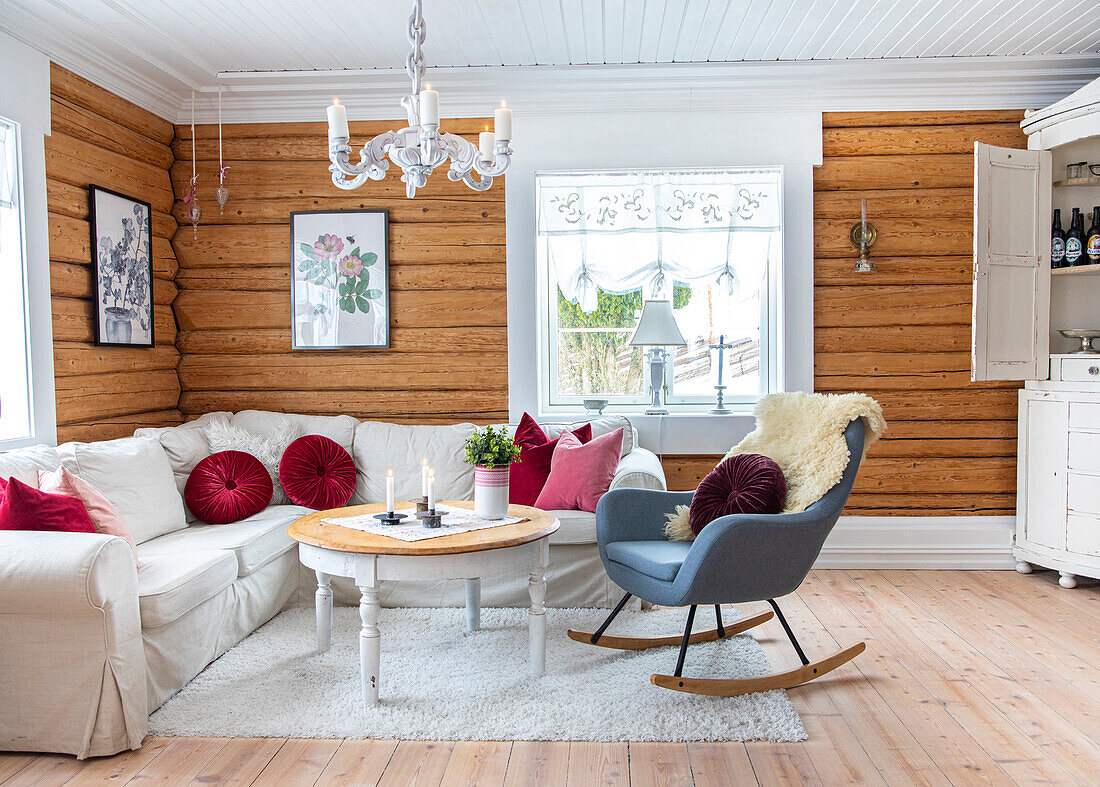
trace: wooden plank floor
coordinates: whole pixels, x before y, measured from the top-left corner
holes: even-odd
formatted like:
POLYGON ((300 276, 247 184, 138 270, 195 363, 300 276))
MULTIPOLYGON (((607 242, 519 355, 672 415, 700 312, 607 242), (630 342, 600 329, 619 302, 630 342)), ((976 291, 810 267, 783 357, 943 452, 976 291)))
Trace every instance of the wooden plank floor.
MULTIPOLYGON (((4 785, 162 784, 354 785, 509 785, 972 784, 1100 784, 1100 584, 1059 589, 1055 573, 891 571, 814 571, 797 593, 782 601, 782 607, 812 658, 863 639, 869 651, 822 681, 789 692, 810 739, 795 744, 747 743, 450 742, 292 739, 150 738, 139 751, 80 763, 66 756, 0 754, 0 782, 4 785)), ((794 666, 796 659, 775 620, 755 631, 775 668, 794 666)))

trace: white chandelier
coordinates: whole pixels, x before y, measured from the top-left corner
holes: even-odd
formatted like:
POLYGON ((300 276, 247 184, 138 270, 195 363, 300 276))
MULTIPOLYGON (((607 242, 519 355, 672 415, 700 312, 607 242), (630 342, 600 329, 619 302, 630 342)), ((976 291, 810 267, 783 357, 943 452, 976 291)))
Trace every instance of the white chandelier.
POLYGON ((478 147, 458 135, 439 131, 438 93, 427 84, 420 88, 425 68, 421 47, 425 39, 425 28, 422 12, 422 0, 415 0, 413 12, 408 21, 408 34, 411 50, 406 60, 406 70, 412 82, 412 91, 400 101, 407 113, 408 126, 398 131, 388 131, 373 138, 362 147, 358 164, 350 164, 351 147, 346 108, 336 100, 328 107, 330 172, 335 186, 348 190, 359 188, 367 179, 382 180, 392 161, 402 168, 407 198, 413 198, 417 188, 425 187, 428 174, 450 158, 449 178, 453 181, 462 181, 474 190, 483 191, 491 187, 493 178, 504 174, 510 164, 512 113, 503 103, 494 113, 494 131, 481 131, 478 147), (475 170, 481 179, 473 177, 475 170))

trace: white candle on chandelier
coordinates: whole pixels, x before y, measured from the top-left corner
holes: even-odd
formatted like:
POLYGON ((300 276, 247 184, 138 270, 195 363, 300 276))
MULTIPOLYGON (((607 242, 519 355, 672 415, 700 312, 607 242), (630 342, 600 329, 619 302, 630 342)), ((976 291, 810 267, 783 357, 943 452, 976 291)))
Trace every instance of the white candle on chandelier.
POLYGON ((394 502, 394 472, 392 468, 387 471, 386 484, 386 508, 387 512, 393 512, 395 503, 394 502))
POLYGON ((512 138, 512 110, 506 106, 503 100, 500 107, 495 110, 494 115, 494 130, 496 138, 503 142, 509 142, 512 138))
POLYGON ((484 131, 479 133, 479 150, 481 161, 490 162, 495 158, 495 136, 494 132, 489 131, 487 125, 484 131))
POLYGON ((428 493, 428 479, 430 471, 427 458, 422 458, 421 475, 421 496, 426 498, 428 493))
POLYGON ((439 125, 438 92, 432 89, 429 83, 419 92, 420 118, 421 125, 439 125))
POLYGON ((346 110, 344 105, 339 104, 338 98, 334 98, 333 103, 327 109, 329 128, 329 138, 330 144, 336 139, 342 139, 347 140, 350 136, 346 110))
POLYGON ((429 470, 427 490, 427 501, 429 510, 434 511, 435 507, 435 480, 434 471, 429 470))

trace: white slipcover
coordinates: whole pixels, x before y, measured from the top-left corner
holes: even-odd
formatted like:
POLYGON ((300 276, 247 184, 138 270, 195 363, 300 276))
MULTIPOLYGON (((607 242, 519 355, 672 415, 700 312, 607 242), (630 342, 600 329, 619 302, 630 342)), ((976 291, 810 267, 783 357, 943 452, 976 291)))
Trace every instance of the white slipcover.
POLYGON ((472 500, 474 478, 473 467, 464 463, 464 444, 476 427, 468 423, 447 426, 405 425, 365 420, 356 428, 353 455, 357 471, 357 483, 352 503, 384 502, 386 471, 393 468, 395 477, 395 496, 397 500, 415 500, 421 497, 421 461, 426 458, 435 472, 437 499, 472 500))
POLYGON ((7 480, 11 476, 34 488, 38 488, 38 470, 50 471, 55 470, 62 464, 56 448, 42 445, 37 445, 0 453, 0 478, 7 480))

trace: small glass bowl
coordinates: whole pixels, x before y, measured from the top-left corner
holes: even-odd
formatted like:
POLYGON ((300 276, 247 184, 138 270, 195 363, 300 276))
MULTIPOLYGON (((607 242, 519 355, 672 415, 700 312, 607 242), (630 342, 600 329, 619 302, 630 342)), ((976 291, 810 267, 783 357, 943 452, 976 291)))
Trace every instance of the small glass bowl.
POLYGON ((1094 164, 1089 164, 1088 168, 1090 172, 1093 176, 1100 176, 1100 163, 1096 163, 1094 164))
POLYGON ((1087 166, 1087 162, 1079 162, 1075 163, 1067 164, 1067 179, 1073 179, 1080 178, 1085 176, 1085 171, 1087 166))

